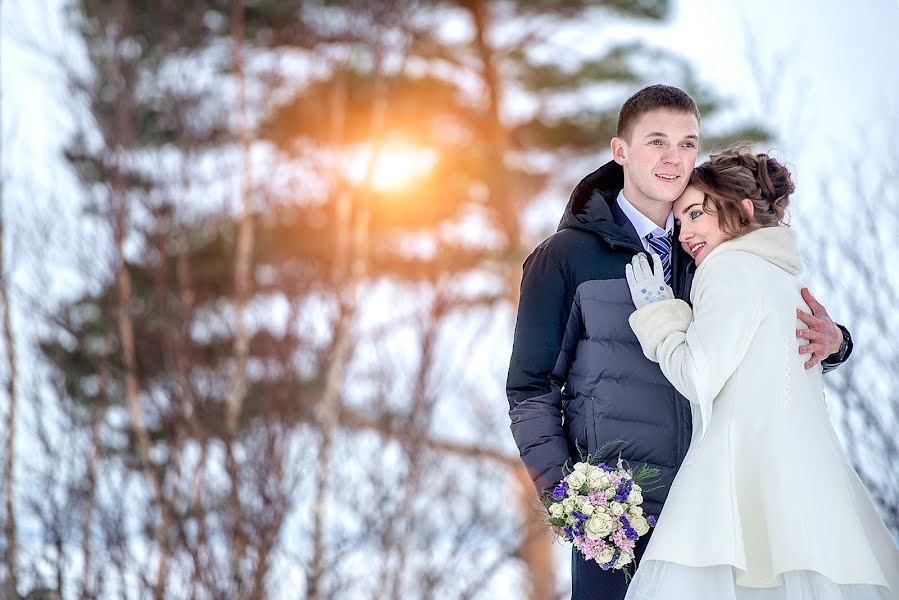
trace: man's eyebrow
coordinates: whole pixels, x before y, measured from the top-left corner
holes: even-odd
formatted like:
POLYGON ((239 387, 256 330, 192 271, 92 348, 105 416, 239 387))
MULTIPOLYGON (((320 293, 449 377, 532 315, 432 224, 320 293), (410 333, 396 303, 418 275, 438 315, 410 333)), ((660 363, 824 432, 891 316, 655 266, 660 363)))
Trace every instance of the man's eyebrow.
MULTIPOLYGON (((662 137, 667 138, 668 136, 665 132, 651 132, 644 135, 644 137, 662 137)), ((684 136, 684 139, 688 139, 697 140, 699 139, 698 135, 694 134, 691 134, 684 136)))

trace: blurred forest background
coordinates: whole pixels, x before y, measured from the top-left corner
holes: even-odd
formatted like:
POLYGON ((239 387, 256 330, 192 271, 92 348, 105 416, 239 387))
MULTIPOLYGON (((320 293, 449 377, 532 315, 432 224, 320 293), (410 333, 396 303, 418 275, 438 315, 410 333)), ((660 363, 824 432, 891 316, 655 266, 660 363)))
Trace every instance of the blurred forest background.
MULTIPOLYGON (((708 78, 704 62, 720 60, 711 19, 669 36, 681 5, 669 0, 537 1, 73 0, 66 2, 3 2, 0 154, 0 485, 0 598, 556 598, 568 595, 568 552, 543 533, 509 430, 504 389, 522 261, 554 229, 573 183, 607 159, 620 103, 643 85, 662 82, 680 86, 698 101, 703 117, 703 156, 734 139, 754 139, 762 150, 777 147, 799 174, 793 222, 803 239, 812 291, 853 334, 857 348, 850 362, 827 376, 829 411, 847 452, 894 536, 899 536, 899 318, 899 276, 890 250, 899 230, 899 148, 895 66, 853 90, 875 100, 850 124, 822 116, 821 107, 839 102, 806 83, 822 65, 806 61, 765 22, 779 13, 736 17, 742 61, 727 68, 743 87, 708 78)), ((873 18, 899 26, 899 10, 888 1, 873 18)), ((793 30, 813 37, 830 24, 793 22, 793 30)))

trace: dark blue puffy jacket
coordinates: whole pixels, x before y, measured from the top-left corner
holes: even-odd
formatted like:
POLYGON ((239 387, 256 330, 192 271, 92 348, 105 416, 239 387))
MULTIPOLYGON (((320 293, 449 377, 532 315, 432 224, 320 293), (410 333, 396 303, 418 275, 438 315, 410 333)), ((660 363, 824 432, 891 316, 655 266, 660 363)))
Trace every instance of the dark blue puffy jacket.
MULTIPOLYGON (((557 232, 538 246, 525 262, 518 316, 507 383, 512 432, 524 462, 539 491, 560 481, 564 462, 578 460, 577 445, 583 453, 593 453, 606 441, 621 438, 628 444, 609 449, 604 459, 613 465, 619 454, 634 466, 643 463, 660 468, 662 489, 644 494, 644 512, 658 515, 670 484, 686 453, 691 435, 690 404, 666 380, 658 365, 646 359, 627 319, 634 308, 623 272, 634 255, 644 250, 635 230, 617 206, 616 198, 623 185, 623 171, 612 161, 581 181, 572 193, 557 232)), ((687 298, 689 289, 688 259, 681 252, 672 253, 672 285, 678 297, 687 298)))

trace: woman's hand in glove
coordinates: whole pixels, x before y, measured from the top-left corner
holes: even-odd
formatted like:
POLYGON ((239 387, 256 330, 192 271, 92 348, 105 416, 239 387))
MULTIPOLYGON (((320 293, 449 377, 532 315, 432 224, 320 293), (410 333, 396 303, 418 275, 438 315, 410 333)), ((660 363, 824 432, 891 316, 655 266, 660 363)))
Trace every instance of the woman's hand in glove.
POLYGON ((671 289, 664 281, 664 272, 659 255, 653 254, 654 269, 650 267, 645 253, 638 253, 632 260, 631 264, 626 265, 626 277, 635 307, 639 309, 649 304, 657 301, 674 299, 674 295, 671 289))

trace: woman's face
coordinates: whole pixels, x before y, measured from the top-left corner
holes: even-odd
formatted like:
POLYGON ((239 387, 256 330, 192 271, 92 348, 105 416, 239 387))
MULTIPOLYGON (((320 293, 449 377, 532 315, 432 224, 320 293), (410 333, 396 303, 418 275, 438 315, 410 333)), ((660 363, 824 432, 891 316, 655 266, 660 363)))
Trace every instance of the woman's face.
POLYGON ((688 186, 682 194, 674 203, 673 208, 675 221, 680 227, 680 233, 678 239, 684 249, 695 261, 698 266, 710 252, 722 242, 726 241, 727 237, 720 227, 717 215, 704 212, 703 208, 704 194, 692 186, 688 186))

